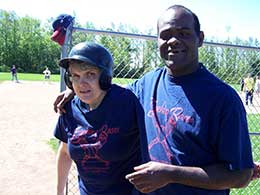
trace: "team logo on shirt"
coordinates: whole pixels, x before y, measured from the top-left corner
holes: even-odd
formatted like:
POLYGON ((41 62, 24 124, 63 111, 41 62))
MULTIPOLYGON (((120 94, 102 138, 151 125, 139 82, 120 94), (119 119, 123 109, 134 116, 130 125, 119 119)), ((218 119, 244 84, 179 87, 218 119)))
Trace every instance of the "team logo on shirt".
POLYGON ((164 103, 160 106, 158 105, 153 101, 152 102, 152 108, 147 114, 152 120, 153 124, 156 128, 156 133, 150 141, 148 147, 149 151, 152 151, 154 147, 158 147, 162 148, 166 156, 165 159, 158 159, 151 154, 154 152, 150 152, 150 156, 151 160, 157 161, 165 163, 170 163, 174 157, 172 154, 169 143, 168 142, 172 139, 168 139, 172 134, 177 127, 177 122, 182 122, 193 126, 195 121, 194 117, 190 116, 184 114, 184 109, 181 107, 175 106, 177 107, 168 108, 166 102, 162 102, 164 103))
POLYGON ((110 161, 106 160, 101 157, 100 152, 101 149, 107 142, 110 134, 118 134, 119 132, 119 128, 109 128, 108 125, 104 125, 98 130, 94 130, 90 128, 77 127, 75 130, 73 135, 70 140, 71 144, 80 146, 81 152, 83 152, 84 153, 83 158, 81 161, 82 166, 85 171, 94 172, 105 172, 109 167, 110 161))

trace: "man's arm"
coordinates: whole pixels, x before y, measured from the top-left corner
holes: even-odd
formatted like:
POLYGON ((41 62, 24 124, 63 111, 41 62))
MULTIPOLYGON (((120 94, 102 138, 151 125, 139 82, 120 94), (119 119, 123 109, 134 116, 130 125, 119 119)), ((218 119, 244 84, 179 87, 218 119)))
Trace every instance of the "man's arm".
POLYGON ((61 142, 58 150, 57 157, 57 195, 64 195, 64 190, 68 176, 69 172, 72 162, 72 161, 68 153, 67 146, 67 144, 63 142, 61 142))
POLYGON ((56 98, 53 104, 54 108, 54 110, 57 114, 57 112, 61 113, 59 114, 66 113, 66 109, 65 111, 64 106, 70 99, 72 99, 75 94, 71 89, 66 89, 66 90, 60 93, 56 98))
POLYGON ((126 178, 140 191, 144 193, 148 193, 158 189, 167 185, 171 183, 176 183, 200 188, 209 189, 219 190, 231 188, 236 188, 245 187, 250 181, 252 174, 252 169, 247 169, 243 170, 233 171, 228 170, 225 166, 221 164, 217 164, 205 167, 192 167, 178 166, 172 165, 156 162, 151 162, 135 167, 135 172, 127 175, 126 178))

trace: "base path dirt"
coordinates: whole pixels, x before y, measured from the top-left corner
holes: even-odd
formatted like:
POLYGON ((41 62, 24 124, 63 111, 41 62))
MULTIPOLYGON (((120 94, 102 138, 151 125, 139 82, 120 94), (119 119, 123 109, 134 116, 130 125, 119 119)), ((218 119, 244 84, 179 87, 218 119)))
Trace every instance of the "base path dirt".
POLYGON ((55 153, 47 143, 53 136, 53 130, 57 120, 58 116, 53 110, 53 102, 59 92, 59 83, 30 82, 22 81, 20 83, 6 82, 0 83, 0 158, 0 195, 51 195, 55 194, 55 179, 56 175, 55 162, 55 153))

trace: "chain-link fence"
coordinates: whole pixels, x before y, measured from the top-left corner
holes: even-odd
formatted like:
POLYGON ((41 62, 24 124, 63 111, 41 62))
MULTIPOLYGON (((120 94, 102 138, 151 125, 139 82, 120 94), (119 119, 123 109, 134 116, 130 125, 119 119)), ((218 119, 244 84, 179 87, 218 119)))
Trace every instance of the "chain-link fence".
MULTIPOLYGON (((253 100, 246 105, 246 92, 245 92, 241 81, 245 79, 246 75, 250 73, 255 82, 256 76, 260 75, 260 48, 227 44, 221 44, 208 42, 204 42, 203 47, 200 48, 199 54, 200 60, 208 69, 235 89, 240 96, 245 106, 247 112, 248 122, 253 152, 254 161, 260 161, 260 94, 255 91, 253 94, 253 100)), ((77 43, 84 41, 90 41, 100 43, 109 49, 113 56, 115 64, 114 71, 114 77, 113 82, 121 84, 126 84, 131 82, 136 79, 140 78, 143 74, 159 66, 163 66, 163 63, 158 55, 156 37, 148 35, 144 35, 123 33, 98 30, 77 28, 71 26, 67 35, 62 51, 62 57, 66 56, 70 48, 77 43)), ((249 195, 260 194, 260 179, 250 183, 247 188, 232 190, 231 194, 235 195, 242 194, 249 195)), ((69 177, 67 188, 67 194, 78 194, 77 174, 74 166, 69 177)), ((60 85, 62 89, 64 86, 60 85)))

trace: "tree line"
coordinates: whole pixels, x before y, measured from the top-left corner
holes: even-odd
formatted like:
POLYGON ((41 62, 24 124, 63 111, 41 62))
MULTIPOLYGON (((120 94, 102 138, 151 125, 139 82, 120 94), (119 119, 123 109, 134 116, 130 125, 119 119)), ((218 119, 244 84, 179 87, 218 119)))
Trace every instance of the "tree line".
POLYGON ((59 70, 56 63, 59 58, 60 54, 60 47, 49 39, 52 33, 51 24, 43 26, 40 20, 32 18, 28 16, 22 17, 17 16, 15 12, 8 12, 0 9, 0 29, 1 27, 0 36, 0 71, 10 71, 10 67, 15 64, 19 72, 40 73, 45 69, 45 66, 47 66, 55 72, 58 72, 59 70))
MULTIPOLYGON (((53 32, 52 25, 54 18, 50 18, 44 25, 40 20, 27 16, 23 17, 19 17, 15 12, 11 12, 0 10, 0 71, 5 72, 9 72, 13 63, 17 66, 18 72, 35 73, 41 73, 47 65, 52 73, 59 73, 59 68, 57 64, 61 54, 61 47, 50 39, 53 32)), ((80 32, 74 32, 73 35, 72 45, 84 41, 96 41, 108 48, 111 52, 113 56, 115 64, 114 71, 114 76, 124 78, 138 78, 146 72, 158 66, 163 66, 163 63, 158 55, 158 52, 156 40, 150 40, 129 38, 120 36, 110 36, 94 34, 88 34, 80 32)), ((260 73, 260 59, 259 50, 253 50, 234 47, 223 47, 211 45, 204 45, 200 50, 200 61, 204 63, 209 69, 222 79, 228 82, 235 83, 239 82, 240 78, 248 72, 252 73, 256 75, 260 73)), ((248 46, 259 46, 258 39, 249 38, 249 40, 244 40, 237 38, 222 41, 212 37, 205 40, 208 42, 221 42, 227 44, 243 45, 248 46)), ((127 25, 121 24, 117 26, 111 22, 111 27, 107 28, 98 27, 101 30, 114 31, 141 34, 137 28, 127 25)), ((92 29, 97 29, 93 22, 87 22, 83 25, 76 22, 73 26, 92 29)), ((154 33, 152 29, 148 29, 145 35, 150 35, 154 33)))

